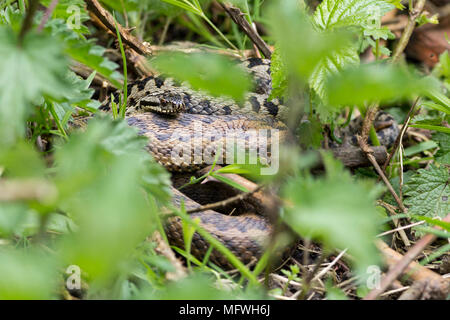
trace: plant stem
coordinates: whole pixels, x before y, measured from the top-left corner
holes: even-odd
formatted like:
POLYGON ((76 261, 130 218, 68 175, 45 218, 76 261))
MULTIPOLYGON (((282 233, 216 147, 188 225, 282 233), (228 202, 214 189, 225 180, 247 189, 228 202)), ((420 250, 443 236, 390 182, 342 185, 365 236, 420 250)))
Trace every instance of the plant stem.
POLYGON ((119 110, 119 114, 120 118, 124 119, 125 117, 125 113, 127 102, 128 91, 127 82, 127 64, 126 57, 121 37, 117 23, 117 22, 114 17, 114 19, 117 36, 121 53, 122 57, 124 78, 123 89, 124 96, 122 101, 120 101, 119 110))
POLYGON ((24 38, 27 32, 32 28, 33 22, 33 18, 37 10, 39 4, 39 0, 30 0, 28 9, 19 34, 18 38, 19 42, 19 46, 22 46, 24 38))
POLYGON ((422 12, 425 6, 426 0, 418 0, 417 4, 413 9, 411 1, 410 3, 410 15, 407 26, 406 26, 396 47, 395 48, 392 58, 392 62, 397 62, 407 45, 414 29, 416 23, 416 19, 422 12))

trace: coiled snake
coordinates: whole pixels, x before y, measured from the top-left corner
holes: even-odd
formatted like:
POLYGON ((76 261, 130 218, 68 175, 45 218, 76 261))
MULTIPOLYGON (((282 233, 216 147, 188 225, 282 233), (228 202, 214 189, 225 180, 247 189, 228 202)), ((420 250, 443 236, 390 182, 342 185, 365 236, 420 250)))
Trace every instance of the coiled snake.
MULTIPOLYGON (((277 99, 268 100, 271 89, 271 82, 269 61, 255 58, 251 58, 241 64, 254 78, 254 90, 246 95, 245 102, 241 105, 228 98, 218 98, 192 89, 185 83, 181 84, 172 79, 161 76, 143 79, 128 86, 127 112, 126 117, 129 125, 137 127, 140 134, 149 137, 148 150, 156 160, 170 171, 175 172, 193 171, 212 163, 219 145, 226 146, 228 137, 231 131, 238 142, 240 139, 246 149, 251 147, 248 132, 252 130, 276 130, 281 141, 287 134, 287 129, 283 122, 286 118, 288 109, 277 99)), ((219 240, 245 264, 261 256, 272 231, 272 225, 263 217, 252 214, 237 216, 230 216, 210 210, 194 213, 190 217, 200 219, 200 225, 219 240)), ((174 245, 184 247, 182 224, 179 217, 170 218, 165 228, 170 242, 174 245)), ((202 258, 210 245, 196 232, 192 242, 191 252, 198 258, 202 258)), ((394 141, 398 133, 398 126, 394 123, 377 133, 383 145, 389 145, 394 141)), ((173 188, 173 203, 178 206, 183 199, 186 209, 196 208, 200 205, 173 188)), ((209 260, 223 267, 230 267, 229 262, 220 254, 213 249, 209 260)), ((343 135, 353 139, 358 127, 358 122, 354 120, 343 135)), ((111 109, 111 102, 102 104, 101 110, 107 111, 111 109)), ((393 120, 389 115, 383 113, 378 116, 381 120, 393 120)), ((114 96, 117 103, 118 94, 114 96)), ((225 155, 225 147, 221 152, 225 155)))

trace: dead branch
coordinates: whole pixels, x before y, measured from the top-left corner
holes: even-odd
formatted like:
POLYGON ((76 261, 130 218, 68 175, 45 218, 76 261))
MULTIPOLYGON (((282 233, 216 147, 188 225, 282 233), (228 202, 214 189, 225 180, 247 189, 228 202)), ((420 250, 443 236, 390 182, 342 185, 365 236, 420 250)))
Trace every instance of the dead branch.
POLYGON ((44 180, 32 179, 27 179, 25 180, 4 180, 0 181, 0 202, 27 201, 42 201, 51 200, 55 198, 57 193, 56 187, 52 184, 44 180))
MULTIPOLYGON (((391 249, 382 241, 377 241, 376 244, 383 254, 387 262, 390 267, 388 272, 382 280, 378 288, 373 289, 364 299, 367 300, 374 300, 389 287, 391 283, 399 277, 402 273, 406 273, 414 280, 425 280, 423 279, 434 280, 441 284, 442 292, 448 293, 450 289, 450 282, 432 271, 425 268, 413 261, 424 249, 436 239, 435 234, 428 234, 423 237, 403 256, 391 249)), ((450 222, 450 214, 443 219, 443 221, 450 222)), ((440 230, 439 226, 434 229, 440 230)))
MULTIPOLYGON (((116 36, 116 23, 114 18, 108 11, 103 8, 97 0, 86 0, 87 7, 89 11, 93 14, 116 36)), ((117 26, 120 35, 124 43, 126 44, 134 50, 139 54, 144 55, 151 55, 152 53, 150 47, 140 41, 132 35, 123 27, 117 22, 117 26)))
POLYGON ((157 253, 167 258, 175 268, 175 271, 171 272, 165 272, 165 276, 167 280, 178 280, 182 278, 186 277, 187 273, 186 269, 183 265, 179 259, 177 259, 174 253, 170 247, 162 238, 161 234, 157 230, 149 240, 158 245, 155 249, 156 253, 157 253))
MULTIPOLYGON (((366 166, 370 165, 371 163, 365 155, 365 154, 361 149, 357 147, 350 146, 348 147, 342 147, 331 149, 331 150, 335 157, 343 162, 344 166, 351 168, 366 166)), ((377 163, 384 163, 387 158, 387 152, 384 146, 372 147, 373 154, 373 158, 374 157, 377 163)))
POLYGON ((393 188, 391 184, 382 170, 372 153, 374 153, 373 152, 366 142, 362 137, 358 136, 358 141, 362 150, 364 151, 367 157, 372 164, 379 175, 380 176, 390 192, 399 206, 400 209, 406 214, 407 210, 403 204, 402 200, 400 199, 393 188))
POLYGON ((272 53, 269 47, 256 31, 245 18, 245 14, 241 12, 239 8, 221 2, 220 4, 230 17, 244 32, 264 55, 268 59, 270 59, 272 53))
POLYGON ((418 0, 416 5, 414 8, 410 8, 410 14, 408 22, 397 45, 394 50, 392 57, 392 62, 397 62, 407 45, 410 39, 415 27, 416 23, 416 19, 419 17, 423 10, 426 2, 426 0, 418 0))

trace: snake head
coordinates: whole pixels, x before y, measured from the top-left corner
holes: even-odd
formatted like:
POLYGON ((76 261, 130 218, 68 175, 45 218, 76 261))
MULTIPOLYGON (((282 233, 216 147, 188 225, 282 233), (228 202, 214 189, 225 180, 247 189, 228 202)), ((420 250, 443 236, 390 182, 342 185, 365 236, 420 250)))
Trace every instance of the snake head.
POLYGON ((139 104, 142 109, 154 112, 164 114, 177 114, 185 110, 184 102, 181 96, 177 94, 167 94, 163 97, 153 96, 147 96, 141 99, 139 104))

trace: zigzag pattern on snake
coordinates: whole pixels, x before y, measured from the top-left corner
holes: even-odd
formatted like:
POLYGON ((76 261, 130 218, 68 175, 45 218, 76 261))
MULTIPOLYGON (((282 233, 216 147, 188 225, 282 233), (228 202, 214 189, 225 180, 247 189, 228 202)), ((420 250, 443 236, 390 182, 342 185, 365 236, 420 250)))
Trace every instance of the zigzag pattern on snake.
MULTIPOLYGON (((175 172, 194 171, 210 163, 202 160, 194 162, 194 153, 174 164, 172 151, 177 147, 199 147, 202 154, 207 153, 214 157, 218 145, 225 145, 227 132, 233 131, 237 138, 243 140, 244 145, 248 147, 248 130, 277 129, 282 140, 287 134, 287 129, 283 122, 287 118, 289 110, 278 99, 268 100, 271 90, 270 61, 252 58, 242 62, 242 67, 250 73, 254 80, 254 90, 246 94, 245 101, 241 104, 229 98, 211 96, 204 92, 194 90, 186 83, 180 83, 171 78, 160 76, 147 78, 128 85, 128 93, 126 117, 129 125, 139 128, 139 134, 149 137, 148 150, 156 160, 170 171, 175 172), (196 130, 199 126, 214 139, 196 138, 196 130)), ((272 225, 263 217, 252 214, 241 216, 228 216, 209 210, 192 214, 192 218, 199 218, 201 226, 224 244, 245 264, 261 256, 272 232, 272 225)), ((377 133, 383 145, 391 145, 398 134, 397 125, 391 116, 385 113, 380 113, 375 120, 388 125, 377 133)), ((182 225, 179 217, 170 218, 165 228, 170 242, 174 245, 184 248, 182 225)), ((192 242, 191 253, 201 259, 208 250, 209 244, 196 232, 192 242)), ((354 120, 348 128, 337 133, 343 140, 351 143, 360 126, 361 120, 354 120)), ((186 209, 196 208, 200 205, 172 187, 174 204, 178 206, 183 199, 186 209)), ((229 262, 220 254, 213 249, 209 260, 226 268, 230 267, 229 262)), ((100 109, 108 112, 112 104, 108 101, 100 109)), ((119 96, 114 94, 116 104, 119 96)))

